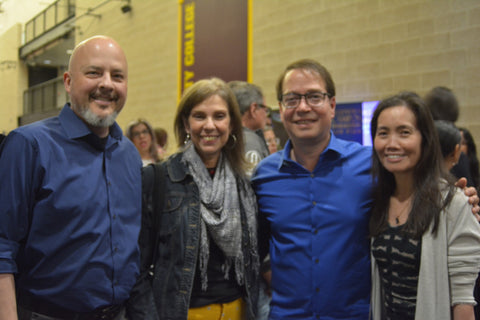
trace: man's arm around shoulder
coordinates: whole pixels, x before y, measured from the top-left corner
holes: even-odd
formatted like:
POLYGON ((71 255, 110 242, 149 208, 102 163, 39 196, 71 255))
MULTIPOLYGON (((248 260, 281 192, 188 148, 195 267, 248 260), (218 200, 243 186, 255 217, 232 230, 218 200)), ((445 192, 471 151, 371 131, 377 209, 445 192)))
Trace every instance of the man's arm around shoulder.
POLYGON ((15 287, 13 274, 0 274, 0 320, 17 320, 16 302, 15 293, 15 287))

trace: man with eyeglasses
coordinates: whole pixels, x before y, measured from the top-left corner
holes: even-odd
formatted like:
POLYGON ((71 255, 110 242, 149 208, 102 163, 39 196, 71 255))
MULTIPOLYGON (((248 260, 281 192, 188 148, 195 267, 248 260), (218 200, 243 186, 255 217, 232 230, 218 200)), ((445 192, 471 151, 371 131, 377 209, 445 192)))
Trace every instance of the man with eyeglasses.
POLYGON ((252 167, 246 172, 250 174, 257 163, 270 154, 263 133, 263 129, 266 125, 271 110, 264 104, 264 97, 260 87, 254 84, 243 81, 232 81, 227 83, 234 93, 242 116, 242 121, 245 146, 245 157, 252 167))
POLYGON ((370 275, 368 228, 368 215, 371 203, 371 149, 336 138, 330 129, 336 106, 334 83, 327 69, 314 60, 300 60, 289 65, 279 78, 276 89, 281 119, 290 139, 286 144, 283 151, 270 156, 259 164, 253 177, 253 183, 258 199, 260 216, 259 220, 261 233, 259 241, 263 254, 270 248, 272 275, 272 301, 270 305, 270 319, 367 319, 369 311, 370 275))

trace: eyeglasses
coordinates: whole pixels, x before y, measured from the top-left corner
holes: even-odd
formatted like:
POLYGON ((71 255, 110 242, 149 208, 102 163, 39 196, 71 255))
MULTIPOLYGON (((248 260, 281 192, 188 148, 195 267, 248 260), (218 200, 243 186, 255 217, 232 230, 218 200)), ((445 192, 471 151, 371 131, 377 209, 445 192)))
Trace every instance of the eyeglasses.
POLYGON ((293 109, 298 107, 301 101, 302 97, 304 97, 307 104, 312 107, 318 107, 322 106, 324 102, 326 97, 330 97, 330 93, 320 92, 310 92, 305 94, 289 93, 282 96, 281 104, 287 109, 293 109))
POLYGON ((278 138, 268 138, 267 137, 266 142, 268 146, 273 145, 279 145, 280 143, 280 139, 278 138))
POLYGON ((132 132, 132 136, 133 138, 137 138, 141 136, 142 135, 148 135, 150 134, 148 130, 146 129, 141 131, 136 131, 132 132))
POLYGON ((267 116, 270 116, 271 110, 271 108, 265 105, 261 104, 257 104, 259 107, 265 110, 267 116))

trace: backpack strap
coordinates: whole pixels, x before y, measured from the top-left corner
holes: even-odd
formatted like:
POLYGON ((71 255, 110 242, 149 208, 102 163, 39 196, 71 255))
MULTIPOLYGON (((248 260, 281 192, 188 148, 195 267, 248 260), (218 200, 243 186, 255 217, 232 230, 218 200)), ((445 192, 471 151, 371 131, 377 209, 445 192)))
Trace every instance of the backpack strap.
POLYGON ((160 232, 159 232, 161 225, 160 216, 163 210, 165 194, 165 171, 164 167, 159 163, 154 164, 155 172, 155 176, 153 192, 153 215, 152 220, 154 228, 154 242, 155 244, 152 259, 152 265, 155 264, 158 252, 159 236, 160 232))
POLYGON ((158 254, 159 232, 161 220, 159 216, 163 209, 165 193, 165 169, 161 164, 157 163, 155 164, 150 164, 142 169, 142 230, 139 241, 142 248, 142 266, 149 269, 150 276, 153 276, 154 266, 158 254))

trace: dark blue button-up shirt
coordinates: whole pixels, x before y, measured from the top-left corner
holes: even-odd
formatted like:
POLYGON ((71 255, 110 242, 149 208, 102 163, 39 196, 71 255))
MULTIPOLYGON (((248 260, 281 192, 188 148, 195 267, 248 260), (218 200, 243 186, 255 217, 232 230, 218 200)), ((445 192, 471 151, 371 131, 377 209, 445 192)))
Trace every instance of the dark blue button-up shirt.
POLYGON ((2 145, 0 151, 0 273, 15 273, 17 289, 20 293, 27 293, 76 312, 88 312, 100 306, 121 303, 126 300, 139 272, 139 252, 137 243, 141 219, 141 162, 138 152, 130 141, 122 135, 121 129, 115 123, 110 129, 110 134, 104 144, 88 128, 66 104, 59 116, 15 129, 10 133, 2 145))
POLYGON ((358 144, 337 139, 333 134, 329 144, 322 154, 312 173, 290 158, 291 145, 288 141, 285 149, 264 159, 258 166, 253 178, 253 182, 259 205, 260 223, 264 232, 270 230, 270 253, 272 272, 272 297, 270 319, 368 319, 370 290, 370 269, 368 228, 369 212, 372 201, 372 184, 370 175, 371 161, 371 149, 358 144))

